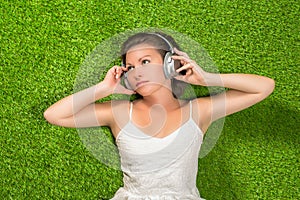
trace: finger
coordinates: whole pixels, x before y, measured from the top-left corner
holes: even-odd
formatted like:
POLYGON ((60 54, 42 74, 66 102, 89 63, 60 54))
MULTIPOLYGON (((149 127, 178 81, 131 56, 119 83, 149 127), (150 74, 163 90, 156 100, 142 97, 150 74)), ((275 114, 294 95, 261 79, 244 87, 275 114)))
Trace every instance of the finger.
POLYGON ((172 59, 176 60, 180 60, 182 64, 188 63, 192 61, 190 59, 183 56, 180 56, 174 55, 173 54, 172 59))
POLYGON ((176 48, 174 48, 174 52, 178 55, 188 58, 189 58, 188 54, 184 52, 179 50, 176 48))
POLYGON ((185 82, 185 76, 176 76, 174 77, 176 80, 183 81, 185 82))
POLYGON ((123 88, 119 88, 118 92, 117 90, 116 93, 129 95, 137 93, 135 91, 126 89, 127 88, 121 87, 123 88))
POLYGON ((183 60, 187 62, 191 62, 191 59, 183 56, 178 55, 174 55, 171 57, 175 60, 183 60))
POLYGON ((113 68, 112 74, 113 73, 114 78, 117 79, 117 74, 118 68, 119 67, 115 66, 113 68))
POLYGON ((128 68, 124 66, 121 66, 121 69, 124 71, 128 71, 128 68))
POLYGON ((126 89, 123 93, 124 94, 130 95, 135 94, 137 93, 135 91, 126 89))
POLYGON ((184 70, 192 69, 194 67, 189 63, 177 69, 176 72, 179 73, 184 70))
POLYGON ((114 66, 114 77, 117 79, 119 79, 121 76, 123 72, 123 68, 119 66, 114 66))
POLYGON ((131 95, 137 93, 135 91, 131 90, 130 90, 126 88, 122 85, 120 83, 120 81, 115 89, 115 92, 113 93, 122 94, 131 95))
POLYGON ((189 76, 193 74, 193 70, 192 69, 188 69, 187 71, 186 69, 186 76, 189 76))
POLYGON ((123 72, 122 68, 120 67, 117 68, 117 73, 116 77, 117 79, 120 78, 123 72))
POLYGON ((190 60, 190 59, 181 55, 172 55, 172 58, 176 60, 190 60))

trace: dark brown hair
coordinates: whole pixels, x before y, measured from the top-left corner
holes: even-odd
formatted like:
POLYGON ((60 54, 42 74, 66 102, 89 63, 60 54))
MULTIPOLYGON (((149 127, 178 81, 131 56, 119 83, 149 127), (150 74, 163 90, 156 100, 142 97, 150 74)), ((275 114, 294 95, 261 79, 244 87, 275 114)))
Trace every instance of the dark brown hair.
MULTIPOLYGON (((129 50, 134 47, 141 44, 147 44, 153 46, 159 52, 162 57, 163 60, 164 58, 166 53, 172 50, 170 49, 172 48, 176 48, 179 50, 181 50, 179 46, 172 37, 168 35, 161 32, 141 32, 136 34, 129 37, 123 44, 121 50, 121 55, 122 63, 126 63, 126 55, 129 50), (163 37, 172 45, 170 48, 170 45, 161 37, 163 37)), ((174 78, 171 79, 172 92, 174 97, 178 98, 183 94, 184 90, 187 85, 187 83, 178 80, 174 78)))

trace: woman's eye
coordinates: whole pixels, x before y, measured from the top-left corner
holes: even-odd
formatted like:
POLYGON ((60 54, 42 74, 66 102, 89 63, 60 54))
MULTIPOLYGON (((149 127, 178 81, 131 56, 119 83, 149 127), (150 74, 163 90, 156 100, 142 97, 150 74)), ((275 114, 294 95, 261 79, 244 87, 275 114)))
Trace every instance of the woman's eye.
POLYGON ((149 64, 150 62, 151 61, 146 59, 142 61, 142 64, 149 64))

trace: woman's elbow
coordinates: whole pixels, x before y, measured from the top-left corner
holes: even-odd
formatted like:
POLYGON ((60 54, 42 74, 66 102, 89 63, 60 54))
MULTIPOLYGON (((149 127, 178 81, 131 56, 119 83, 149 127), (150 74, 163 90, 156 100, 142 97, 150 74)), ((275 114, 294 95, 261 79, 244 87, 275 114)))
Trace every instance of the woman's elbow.
POLYGON ((274 91, 275 85, 275 81, 273 79, 269 78, 267 78, 263 92, 262 93, 261 92, 262 96, 263 99, 267 97, 274 91))
POLYGON ((43 114, 46 121, 53 125, 57 126, 70 128, 74 128, 76 127, 75 124, 76 126, 74 119, 72 117, 68 118, 60 118, 51 111, 52 110, 47 109, 44 113, 45 114, 43 114))
POLYGON ((43 114, 46 121, 50 123, 50 124, 57 125, 57 120, 55 116, 53 114, 49 109, 48 107, 47 111, 46 109, 43 114))
POLYGON ((275 80, 270 78, 268 80, 268 86, 266 90, 267 96, 269 95, 274 91, 275 87, 275 80))

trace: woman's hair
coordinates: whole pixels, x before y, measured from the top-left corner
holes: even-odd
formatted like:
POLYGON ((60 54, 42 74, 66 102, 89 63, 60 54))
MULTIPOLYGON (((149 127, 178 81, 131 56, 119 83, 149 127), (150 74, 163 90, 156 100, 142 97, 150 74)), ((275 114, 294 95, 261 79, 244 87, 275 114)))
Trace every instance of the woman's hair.
MULTIPOLYGON (((148 32, 150 33, 145 32, 141 32, 136 34, 129 37, 123 44, 121 50, 121 55, 122 63, 126 63, 126 55, 129 50, 138 45, 145 44, 153 46, 158 51, 162 58, 163 60, 164 58, 166 53, 170 51, 172 47, 180 50, 179 46, 172 37, 166 34, 159 32, 148 32), (164 38, 173 46, 171 47, 166 41, 162 38, 164 38)), ((178 99, 184 92, 184 90, 187 85, 187 83, 178 80, 172 77, 171 82, 173 96, 178 99)))

